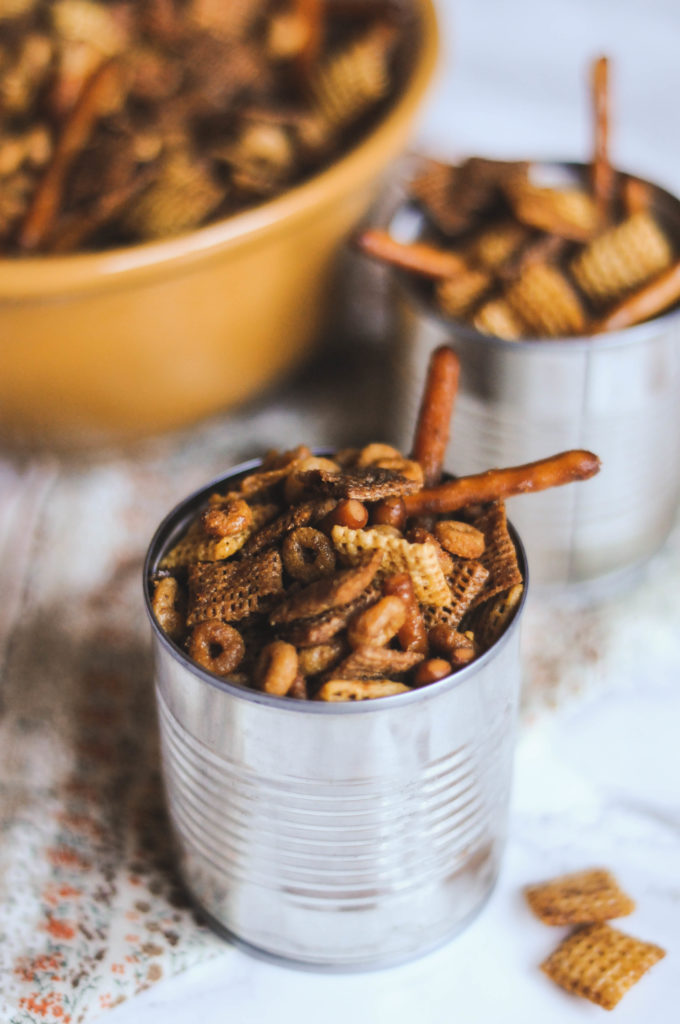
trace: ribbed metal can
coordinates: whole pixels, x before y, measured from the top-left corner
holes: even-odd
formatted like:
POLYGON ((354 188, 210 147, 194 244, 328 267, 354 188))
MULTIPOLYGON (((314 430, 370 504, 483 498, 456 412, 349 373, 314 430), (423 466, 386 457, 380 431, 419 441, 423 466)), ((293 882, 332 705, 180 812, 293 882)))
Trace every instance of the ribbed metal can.
MULTIPOLYGON (((329 703, 278 698, 220 679, 195 664, 160 630, 151 613, 148 582, 164 553, 211 493, 228 487, 235 474, 256 466, 250 462, 181 503, 157 530, 145 562, 145 596, 153 633, 156 693, 166 796, 183 876, 193 898, 215 927, 260 953, 324 970, 354 970, 385 966, 416 957, 452 938, 481 908, 494 886, 505 840, 520 682, 519 635, 523 603, 505 633, 486 653, 451 677, 412 692, 360 703, 329 703)), ((522 572, 526 575, 524 551, 513 529, 522 572)))
MULTIPOLYGON (((402 426, 414 421, 430 354, 437 345, 450 344, 461 356, 461 377, 446 465, 458 475, 532 461, 572 447, 593 450, 602 461, 600 474, 583 484, 509 499, 508 510, 526 545, 533 585, 565 587, 585 597, 602 597, 635 576, 664 543, 675 520, 680 499, 680 309, 624 330, 589 337, 511 341, 494 338, 437 315, 420 290, 402 275, 393 276, 396 319, 393 353, 393 416, 389 439, 407 450, 410 442, 402 426)), ((658 187, 649 185, 653 209, 680 239, 680 202, 658 187)), ((418 235, 417 216, 412 207, 408 214, 411 233, 418 235)), ((566 173, 574 172, 573 165, 560 165, 566 173)), ((403 207, 393 217, 404 220, 403 207)))

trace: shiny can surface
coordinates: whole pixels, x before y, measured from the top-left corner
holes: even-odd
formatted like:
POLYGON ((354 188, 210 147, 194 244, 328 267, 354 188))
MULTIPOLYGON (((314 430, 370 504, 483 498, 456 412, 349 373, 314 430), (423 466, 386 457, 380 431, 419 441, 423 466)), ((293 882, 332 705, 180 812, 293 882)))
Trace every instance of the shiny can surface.
MULTIPOLYGON (((588 448, 602 459, 599 475, 583 484, 509 499, 508 511, 525 543, 533 585, 568 585, 586 595, 599 596, 638 572, 667 539, 680 501, 680 310, 627 329, 591 337, 510 341, 494 338, 437 315, 406 279, 395 279, 398 323, 394 365, 394 407, 399 417, 392 426, 392 440, 408 449, 410 439, 401 435, 400 425, 414 420, 430 354, 439 344, 451 344, 461 357, 461 378, 446 466, 459 475, 535 460, 569 448, 588 448)), ((680 234, 680 201, 651 185, 655 211, 680 234)))
MULTIPOLYGON (((194 898, 213 923, 247 945, 272 956, 323 969, 347 970, 384 966, 416 957, 450 939, 482 907, 496 880, 505 838, 520 679, 519 646, 521 607, 507 631, 489 651, 454 676, 410 693, 360 703, 332 704, 277 698, 221 680, 194 664, 161 632, 150 613, 154 640, 156 690, 167 801, 185 881, 194 898)), ((209 493, 225 483, 220 480, 180 505, 159 528, 146 558, 145 577, 147 581, 161 555, 209 493)), ((515 537, 524 571, 522 544, 515 537)))

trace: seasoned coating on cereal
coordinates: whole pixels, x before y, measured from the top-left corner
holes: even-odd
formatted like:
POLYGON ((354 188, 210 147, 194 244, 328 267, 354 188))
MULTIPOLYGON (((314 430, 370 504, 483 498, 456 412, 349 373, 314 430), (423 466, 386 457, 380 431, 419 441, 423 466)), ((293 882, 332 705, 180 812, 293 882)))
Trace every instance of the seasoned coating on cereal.
POLYGON ((417 480, 407 478, 397 471, 379 466, 370 466, 356 467, 336 473, 320 470, 314 470, 301 474, 300 478, 307 489, 339 499, 354 499, 373 502, 389 497, 412 494, 420 488, 417 480))
POLYGON ((524 891, 529 907, 543 923, 557 926, 595 923, 629 915, 635 908, 635 903, 621 888, 611 872, 603 868, 592 868, 559 876, 546 882, 527 886, 524 891))
POLYGON ((321 579, 288 596, 269 614, 269 621, 272 626, 278 626, 314 616, 344 606, 355 600, 372 582, 379 568, 382 558, 382 552, 376 552, 356 567, 343 570, 332 577, 321 579))
POLYGON ((189 625, 210 619, 231 622, 247 618, 271 603, 271 599, 283 591, 282 562, 278 551, 271 549, 235 562, 198 563, 189 569, 189 597, 187 621, 189 625))
POLYGON ((579 995, 608 1010, 613 1009, 629 989, 655 964, 665 956, 665 951, 655 944, 642 941, 611 927, 605 923, 596 923, 574 930, 541 965, 541 971, 568 992, 579 995))

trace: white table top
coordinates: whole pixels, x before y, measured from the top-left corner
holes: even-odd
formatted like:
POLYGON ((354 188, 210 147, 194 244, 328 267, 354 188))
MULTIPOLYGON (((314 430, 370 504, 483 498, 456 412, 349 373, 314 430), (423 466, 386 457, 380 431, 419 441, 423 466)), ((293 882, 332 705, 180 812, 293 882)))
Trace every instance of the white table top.
MULTIPOLYGON (((680 983, 680 745, 677 738, 680 719, 680 640, 677 617, 670 619, 665 633, 643 630, 636 638, 637 657, 625 657, 621 644, 628 610, 624 596, 597 671, 588 668, 589 695, 523 728, 518 751, 509 843, 500 880, 492 899, 470 928, 445 948, 417 962, 391 970, 359 975, 328 976, 277 967, 225 946, 224 955, 157 986, 107 1015, 111 1024, 167 1024, 276 1021, 280 1024, 370 1022, 437 1024, 441 1021, 568 1024, 598 1018, 600 1009, 562 993, 536 969, 564 932, 541 925, 529 913, 520 894, 523 884, 598 863, 612 868, 639 906, 620 927, 668 949, 668 956, 626 996, 615 1012, 617 1022, 676 1020, 680 983)), ((674 0, 620 4, 610 0, 554 0, 543 5, 531 0, 510 4, 497 0, 439 0, 443 55, 439 77, 420 122, 418 145, 439 154, 536 155, 587 158, 590 141, 586 71, 591 56, 604 51, 612 57, 615 100, 613 149, 617 163, 680 192, 677 98, 680 94, 680 65, 677 60, 680 14, 674 0)), ((668 574, 664 597, 671 597, 669 560, 680 571, 680 537, 676 536, 657 563, 668 574)), ((646 595, 633 597, 652 623, 661 598, 648 583, 646 595)), ((554 610, 534 626, 561 630, 561 614, 554 610)), ((577 689, 578 663, 564 670, 577 689)))

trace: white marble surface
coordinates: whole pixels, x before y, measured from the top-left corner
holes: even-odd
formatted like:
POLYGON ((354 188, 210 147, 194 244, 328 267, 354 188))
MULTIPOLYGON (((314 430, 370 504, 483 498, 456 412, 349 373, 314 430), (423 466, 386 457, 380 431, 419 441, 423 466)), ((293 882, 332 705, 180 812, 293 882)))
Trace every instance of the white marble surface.
MULTIPOLYGON (((534 921, 522 901, 521 886, 557 873, 599 863, 611 867, 639 905, 620 927, 667 948, 668 956, 626 996, 615 1012, 617 1021, 669 1024, 677 1019, 680 993, 680 611, 674 607, 680 573, 680 536, 678 530, 641 589, 599 612, 538 607, 529 624, 534 638, 543 629, 550 643, 536 694, 531 692, 518 749, 509 842, 499 883, 489 904, 469 929, 445 948, 411 965, 370 974, 331 976, 302 972, 268 964, 226 945, 223 954, 171 980, 159 984, 102 1017, 112 1024, 204 1024, 276 1022, 280 1024, 383 1024, 459 1022, 463 1024, 562 1024, 599 1019, 599 1008, 561 993, 536 968, 564 934, 534 921), (570 664, 564 663, 564 648, 571 648, 570 664)), ((591 55, 607 51, 614 59, 616 103, 614 150, 618 162, 680 192, 677 98, 680 94, 680 11, 675 0, 533 0, 439 0, 443 56, 438 80, 421 119, 415 144, 441 154, 538 155, 583 158, 589 152, 586 70, 591 55)), ((319 442, 328 430, 321 397, 313 409, 319 442)), ((0 467, 0 485, 10 483, 11 467, 0 467)), ((0 602, 0 632, 11 611, 0 602)), ((268 426, 264 412, 261 433, 274 433, 279 421, 268 426)))
MULTIPOLYGON (((648 628, 659 605, 652 587, 645 602, 648 626, 635 635, 635 619, 625 624, 626 597, 622 598, 619 634, 613 631, 596 673, 598 683, 587 701, 571 702, 523 727, 518 750, 509 843, 500 881, 490 903, 471 927, 447 947, 411 965, 371 974, 334 977, 294 971, 262 962, 235 950, 149 991, 108 1015, 109 1024, 166 1024, 276 1021, 280 1024, 370 1022, 438 1024, 443 1021, 565 1024, 599 1018, 599 1008, 561 993, 536 968, 564 933, 535 922, 519 895, 522 885, 564 871, 600 863, 611 867, 639 905, 620 927, 664 946, 669 955, 626 996, 615 1012, 618 1022, 676 1021, 680 986, 680 647, 677 616, 668 619, 666 633, 648 628)), ((680 192, 677 97, 680 93, 680 10, 674 0, 565 0, 504 2, 500 0, 439 0, 443 55, 437 84, 421 119, 417 144, 436 153, 586 157, 589 151, 586 69, 591 56, 602 51, 613 57, 616 109, 613 147, 617 162, 680 192)), ((533 626, 560 631, 561 613, 553 610, 533 626)), ((566 673, 577 687, 580 668, 573 663, 566 673)), ((673 601, 674 588, 666 584, 663 598, 673 601)), ((662 573, 669 555, 662 552, 658 564, 662 573)), ((575 644, 575 657, 584 656, 585 648, 575 644)))

